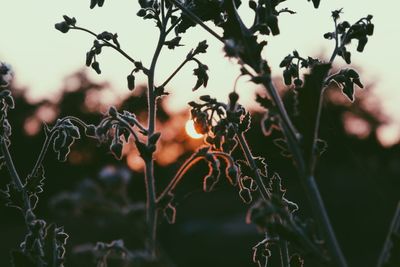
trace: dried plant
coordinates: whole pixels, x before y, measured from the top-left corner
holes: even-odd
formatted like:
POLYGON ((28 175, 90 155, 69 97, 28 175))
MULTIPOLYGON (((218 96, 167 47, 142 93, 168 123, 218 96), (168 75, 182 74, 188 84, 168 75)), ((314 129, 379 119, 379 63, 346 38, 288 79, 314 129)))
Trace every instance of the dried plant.
MULTIPOLYGON (((158 257, 157 228, 160 213, 170 223, 175 223, 176 216, 175 190, 189 169, 201 160, 208 164, 209 171, 203 181, 203 191, 210 192, 223 176, 233 185, 237 187, 240 198, 250 206, 246 220, 256 225, 263 234, 262 240, 253 247, 253 261, 259 266, 266 266, 270 257, 280 257, 282 266, 303 266, 303 259, 313 261, 322 266, 348 266, 336 239, 314 177, 318 157, 326 148, 326 143, 319 138, 319 128, 324 90, 334 82, 350 100, 354 101, 354 85, 363 86, 355 69, 347 68, 332 73, 332 64, 339 55, 349 65, 351 60, 350 42, 357 42, 357 51, 361 53, 374 30, 371 14, 352 24, 341 20, 342 9, 331 12, 334 25, 333 31, 326 33, 323 37, 336 43, 329 61, 301 56, 298 51, 294 51, 282 60, 283 78, 294 99, 293 115, 289 113, 272 81, 270 67, 261 52, 267 44, 265 39, 280 33, 278 17, 283 14, 295 14, 288 8, 278 9, 285 0, 270 0, 248 1, 249 6, 254 12, 254 23, 249 27, 244 24, 238 10, 241 0, 213 1, 139 0, 140 8, 136 15, 154 23, 159 30, 158 41, 150 65, 146 65, 127 54, 118 40, 118 34, 105 31, 98 34, 79 25, 76 19, 65 15, 54 27, 64 34, 74 30, 86 32, 94 38, 93 45, 86 54, 86 65, 101 74, 99 58, 104 49, 111 48, 132 63, 132 70, 127 76, 127 86, 130 91, 135 90, 135 79, 139 73, 147 77, 147 93, 148 109, 147 123, 141 123, 133 113, 127 110, 119 111, 112 106, 97 125, 88 124, 76 117, 60 118, 52 127, 45 125, 45 142, 31 173, 24 180, 19 176, 9 152, 11 128, 6 116, 15 106, 9 90, 0 91, 0 166, 5 165, 10 174, 11 181, 5 190, 1 191, 1 197, 6 200, 6 205, 21 210, 26 223, 27 234, 19 249, 13 253, 13 266, 62 266, 64 259, 64 246, 68 235, 59 227, 36 218, 34 210, 44 186, 43 158, 51 146, 61 161, 65 161, 74 142, 84 135, 106 145, 117 159, 121 159, 124 145, 133 140, 145 165, 147 244, 145 252, 130 252, 119 239, 109 244, 100 243, 94 248, 98 255, 98 266, 106 266, 108 256, 116 254, 129 258, 139 254, 152 261, 158 257), (282 180, 277 173, 269 174, 265 158, 254 156, 246 139, 246 131, 250 128, 251 116, 239 102, 239 96, 234 89, 225 104, 208 95, 200 96, 200 102, 190 102, 191 114, 197 132, 204 135, 204 145, 185 161, 162 192, 156 193, 153 156, 163 132, 156 132, 156 113, 157 101, 168 94, 165 87, 187 63, 192 62, 197 66, 193 71, 196 80, 193 90, 208 86, 208 66, 198 59, 198 55, 207 52, 208 45, 206 41, 200 41, 197 47, 189 51, 185 59, 161 85, 155 84, 156 68, 162 48, 177 49, 185 32, 194 26, 200 26, 222 43, 227 57, 234 58, 241 67, 241 76, 247 77, 252 83, 261 85, 266 92, 257 96, 257 102, 266 110, 262 125, 263 132, 267 137, 274 131, 279 131, 283 137, 273 140, 281 149, 281 154, 290 158, 295 165, 313 211, 316 226, 297 217, 298 205, 286 198, 282 180), (224 33, 220 35, 204 23, 211 20, 224 33), (243 157, 233 158, 232 151, 241 149, 243 157), (277 246, 281 255, 271 255, 271 246, 277 246), (309 70, 309 74, 303 75, 303 70, 309 70)), ((6 88, 10 75, 9 65, 0 64, 0 85, 6 88)), ((90 0, 90 8, 103 6, 104 0, 90 0)), ((314 8, 318 7, 321 1, 313 0, 314 8)), ((386 266, 396 266, 389 262, 386 266)))

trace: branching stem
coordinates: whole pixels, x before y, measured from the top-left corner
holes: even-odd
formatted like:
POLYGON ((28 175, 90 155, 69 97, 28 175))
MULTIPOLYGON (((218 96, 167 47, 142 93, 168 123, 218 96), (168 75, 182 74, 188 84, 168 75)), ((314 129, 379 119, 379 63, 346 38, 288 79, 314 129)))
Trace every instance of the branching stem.
POLYGON ((31 210, 31 205, 30 200, 22 181, 16 169, 9 151, 7 141, 3 138, 5 137, 0 137, 0 144, 2 155, 4 156, 5 162, 13 183, 18 191, 22 194, 22 197, 24 202, 23 213, 25 220, 26 224, 27 223, 25 215, 26 211, 31 210))
POLYGON ((252 171, 259 191, 261 195, 264 200, 267 200, 271 198, 270 193, 265 186, 265 184, 259 172, 258 167, 255 161, 247 142, 244 137, 243 133, 237 133, 236 135, 236 139, 237 139, 248 163, 252 171))

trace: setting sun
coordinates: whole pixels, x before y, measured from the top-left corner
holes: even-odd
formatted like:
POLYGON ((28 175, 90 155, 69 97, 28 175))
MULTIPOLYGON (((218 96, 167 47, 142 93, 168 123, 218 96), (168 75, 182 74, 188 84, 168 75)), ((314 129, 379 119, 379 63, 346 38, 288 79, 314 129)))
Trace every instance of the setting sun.
POLYGON ((188 120, 186 123, 185 128, 186 132, 191 138, 195 139, 199 139, 203 137, 203 135, 196 132, 195 128, 194 127, 194 121, 192 120, 188 120))

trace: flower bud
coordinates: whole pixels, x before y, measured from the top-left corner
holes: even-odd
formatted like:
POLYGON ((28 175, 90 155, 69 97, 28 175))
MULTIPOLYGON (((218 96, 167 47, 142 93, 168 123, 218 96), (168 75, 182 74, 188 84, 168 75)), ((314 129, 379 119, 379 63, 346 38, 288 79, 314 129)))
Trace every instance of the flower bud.
POLYGON ((95 53, 94 50, 91 50, 87 52, 86 55, 86 66, 89 66, 87 67, 91 66, 95 53))
POLYGON ((367 24, 366 27, 366 31, 367 35, 371 36, 372 34, 373 36, 374 30, 374 24, 370 23, 371 24, 367 24))
POLYGON ((349 51, 345 51, 343 57, 347 64, 351 64, 351 53, 349 51))
POLYGON ((257 8, 257 4, 254 0, 250 0, 249 3, 249 7, 254 10, 258 9, 257 8))
POLYGON ((238 100, 239 99, 239 95, 235 92, 231 92, 229 95, 229 98, 230 102, 235 104, 238 100))
POLYGON ((92 63, 91 66, 96 72, 97 74, 101 74, 101 70, 98 62, 96 61, 92 63))
POLYGON ((292 77, 290 71, 287 69, 286 68, 283 72, 284 81, 285 85, 291 85, 292 81, 292 77))
POLYGON ((119 160, 122 158, 122 151, 123 147, 122 143, 118 142, 113 142, 110 147, 110 150, 116 159, 119 160))
POLYGON ((127 79, 128 89, 132 91, 135 87, 135 76, 131 74, 127 76, 127 79))
POLYGON ((64 22, 56 23, 55 25, 55 29, 56 29, 63 33, 67 33, 68 32, 70 28, 68 24, 66 23, 68 22, 62 21, 64 22))
POLYGON ((63 17, 65 21, 68 25, 75 26, 76 22, 76 20, 73 16, 73 18, 68 17, 70 16, 64 15, 63 17))
POLYGON ((113 117, 117 117, 118 113, 117 109, 113 106, 111 106, 108 111, 109 116, 113 117))
POLYGON ((93 9, 97 4, 97 0, 91 0, 90 5, 90 9, 93 9))
POLYGON ((137 12, 137 16, 142 17, 144 17, 146 14, 147 13, 145 9, 141 9, 137 12))
POLYGON ((364 49, 366 44, 367 44, 368 40, 369 39, 365 36, 364 36, 360 38, 358 42, 357 51, 359 52, 363 52, 364 49))

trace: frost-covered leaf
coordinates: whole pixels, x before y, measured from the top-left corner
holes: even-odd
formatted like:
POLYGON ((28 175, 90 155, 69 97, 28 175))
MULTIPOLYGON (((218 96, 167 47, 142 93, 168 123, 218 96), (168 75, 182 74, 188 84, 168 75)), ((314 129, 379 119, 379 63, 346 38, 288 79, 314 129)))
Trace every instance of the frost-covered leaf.
POLYGON ((238 168, 239 174, 241 178, 248 176, 248 177, 252 177, 253 175, 253 173, 250 167, 247 162, 248 161, 240 160, 236 160, 236 162, 235 162, 238 168))
POLYGON ((253 159, 256 163, 258 171, 262 176, 267 177, 268 175, 267 167, 267 163, 265 162, 265 158, 261 157, 254 157, 253 159))
POLYGON ((18 190, 15 185, 10 183, 6 185, 6 189, 4 190, 0 190, 0 198, 3 203, 8 207, 11 207, 23 210, 24 205, 24 201, 22 195, 22 193, 18 190))
POLYGON ((45 178, 45 174, 43 166, 41 165, 35 173, 35 174, 27 176, 26 183, 24 187, 26 188, 28 194, 33 194, 42 193, 43 191, 44 182, 45 178))

